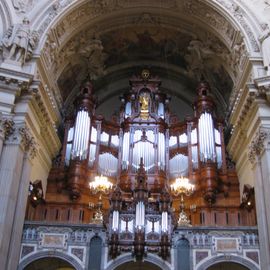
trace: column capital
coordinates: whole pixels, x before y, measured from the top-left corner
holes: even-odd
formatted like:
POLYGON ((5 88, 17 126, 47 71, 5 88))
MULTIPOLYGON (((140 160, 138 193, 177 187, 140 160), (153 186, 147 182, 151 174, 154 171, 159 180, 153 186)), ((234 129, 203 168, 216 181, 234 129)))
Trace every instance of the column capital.
POLYGON ((2 114, 0 114, 0 138, 4 139, 3 140, 7 139, 10 134, 14 132, 14 123, 12 119, 8 118, 4 118, 2 114))
POLYGON ((248 153, 248 158, 251 163, 254 164, 258 161, 265 150, 266 150, 268 142, 269 142, 270 138, 270 127, 260 127, 256 134, 255 135, 249 146, 248 153))
POLYGON ((30 158, 32 159, 36 156, 38 144, 37 144, 35 139, 32 135, 30 130, 26 125, 25 123, 15 123, 13 122, 12 128, 10 132, 6 138, 5 144, 10 144, 8 145, 14 144, 21 145, 22 149, 27 153, 28 153, 30 158))

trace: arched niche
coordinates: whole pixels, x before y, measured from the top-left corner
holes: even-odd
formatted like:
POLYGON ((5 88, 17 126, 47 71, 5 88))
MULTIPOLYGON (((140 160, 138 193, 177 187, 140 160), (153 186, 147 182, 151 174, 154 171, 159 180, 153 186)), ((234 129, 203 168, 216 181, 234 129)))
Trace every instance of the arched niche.
POLYGON ((191 269, 190 260, 190 245, 188 240, 184 238, 180 239, 179 239, 176 244, 176 258, 175 258, 178 270, 189 270, 191 269))
POLYGON ((102 251, 102 240, 100 237, 96 236, 95 236, 91 239, 90 244, 89 253, 88 270, 97 270, 101 269, 102 251))
POLYGON ((45 257, 45 258, 38 259, 32 262, 26 266, 23 270, 63 270, 75 270, 77 269, 68 262, 62 259, 58 258, 49 257, 45 257))

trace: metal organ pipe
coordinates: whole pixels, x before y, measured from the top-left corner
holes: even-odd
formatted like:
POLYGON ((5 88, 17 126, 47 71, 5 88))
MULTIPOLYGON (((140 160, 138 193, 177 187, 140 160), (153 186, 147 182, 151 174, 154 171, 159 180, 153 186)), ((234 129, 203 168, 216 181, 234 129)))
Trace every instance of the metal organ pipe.
POLYGON ((136 208, 135 222, 135 226, 140 229, 143 227, 144 227, 145 215, 145 207, 144 203, 140 201, 140 202, 137 203, 136 208))
POLYGON ((112 230, 114 231, 118 231, 119 227, 119 211, 115 211, 114 209, 113 213, 112 224, 112 230))
POLYGON ((68 132, 67 141, 66 151, 65 156, 65 162, 68 166, 70 158, 71 155, 72 141, 74 134, 74 127, 71 127, 68 132))
POLYGON ((79 111, 76 118, 76 122, 74 134, 73 145, 72 156, 75 157, 80 157, 80 159, 82 159, 86 157, 86 153, 88 146, 89 135, 90 127, 90 118, 87 111, 79 111))
POLYGON ((163 232, 167 232, 168 230, 168 213, 166 212, 162 212, 162 218, 161 225, 161 229, 163 232))
POLYGON ((84 113, 83 115, 83 119, 82 124, 86 124, 84 125, 86 126, 82 125, 82 130, 81 143, 80 147, 81 155, 83 155, 84 148, 85 150, 86 148, 86 141, 85 141, 87 134, 87 130, 86 132, 88 124, 87 123, 87 117, 84 113))
POLYGON ((213 159, 215 154, 214 147, 213 130, 213 125, 212 118, 208 113, 207 118, 207 122, 209 137, 209 157, 213 159), (211 135, 212 132, 212 137, 211 135))
POLYGON ((198 124, 199 132, 200 152, 200 154, 202 161, 206 161, 209 159, 213 161, 215 160, 215 146, 214 133, 214 129, 213 120, 211 114, 210 114, 206 112, 202 114, 201 115, 199 119, 199 126, 198 124))
POLYGON ((83 134, 83 131, 82 126, 84 121, 83 117, 84 119, 84 116, 81 111, 80 113, 79 111, 80 116, 79 120, 80 119, 77 131, 78 131, 77 134, 78 134, 77 149, 77 154, 80 158, 82 153, 81 152, 82 147, 81 149, 81 142, 83 134))
POLYGON ((72 157, 76 157, 76 152, 75 152, 77 148, 78 135, 78 131, 75 130, 78 130, 79 121, 80 121, 79 113, 78 112, 76 119, 76 126, 73 128, 75 129, 74 134, 73 142, 72 153, 72 157))
POLYGON ((129 158, 129 154, 130 146, 129 148, 130 140, 130 132, 126 132, 125 134, 124 132, 123 144, 122 163, 123 163, 122 165, 123 169, 127 169, 128 165, 129 158))

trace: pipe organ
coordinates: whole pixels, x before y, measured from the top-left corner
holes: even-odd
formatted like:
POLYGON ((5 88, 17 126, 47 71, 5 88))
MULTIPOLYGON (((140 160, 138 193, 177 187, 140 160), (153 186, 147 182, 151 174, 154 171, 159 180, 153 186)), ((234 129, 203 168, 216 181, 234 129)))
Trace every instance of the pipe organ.
MULTIPOLYGON (((194 105, 194 118, 189 118, 183 123, 171 121, 169 106, 170 97, 158 89, 161 83, 158 77, 148 77, 133 76, 130 80, 131 89, 122 95, 120 99, 122 104, 118 121, 108 121, 99 115, 95 115, 95 101, 91 84, 87 84, 78 98, 76 114, 72 123, 66 126, 63 159, 65 165, 71 167, 69 175, 74 175, 70 181, 71 197, 78 198, 82 186, 77 176, 84 171, 88 171, 86 179, 97 174, 106 176, 118 184, 122 190, 128 191, 135 186, 135 177, 139 169, 141 157, 143 159, 144 167, 148 175, 148 185, 155 191, 167 185, 171 179, 183 176, 188 177, 200 188, 205 189, 206 199, 209 203, 215 202, 215 194, 222 190, 218 186, 218 172, 222 171, 223 175, 226 174, 226 162, 223 138, 223 124, 215 116, 215 104, 209 93, 210 89, 206 82, 200 82, 197 91, 198 95, 194 105), (77 165, 80 160, 82 165, 77 165), (205 175, 202 181, 201 175, 205 175), (214 176, 208 177, 209 173, 214 176), (207 186, 202 182, 207 182, 207 186)), ((224 181, 224 187, 229 185, 228 181, 224 181)))
POLYGON ((216 212, 210 217, 206 217, 215 204, 221 209, 223 203, 228 223, 227 211, 229 206, 225 199, 231 189, 237 195, 238 185, 237 177, 234 170, 227 168, 223 135, 223 122, 216 117, 214 101, 211 96, 209 85, 202 80, 197 87, 197 97, 194 103, 194 115, 181 122, 171 115, 169 108, 170 97, 160 90, 161 81, 146 70, 139 76, 133 76, 130 80, 130 89, 120 97, 121 105, 118 118, 114 118, 110 121, 95 113, 96 100, 93 94, 93 87, 91 83, 85 85, 78 96, 75 105, 76 109, 74 115, 66 119, 64 139, 59 163, 51 171, 49 183, 56 183, 58 193, 69 195, 74 204, 88 203, 90 195, 88 185, 96 175, 106 176, 116 187, 109 197, 109 202, 103 204, 108 214, 107 222, 109 230, 109 241, 110 257, 116 257, 122 251, 132 251, 137 259, 142 259, 146 251, 157 253, 165 259, 169 256, 170 236, 173 230, 174 216, 173 207, 179 212, 180 198, 173 199, 169 191, 170 184, 178 177, 187 177, 195 187, 195 192, 192 196, 196 204, 189 213, 191 221, 202 225, 207 219, 211 225, 215 225, 216 212))

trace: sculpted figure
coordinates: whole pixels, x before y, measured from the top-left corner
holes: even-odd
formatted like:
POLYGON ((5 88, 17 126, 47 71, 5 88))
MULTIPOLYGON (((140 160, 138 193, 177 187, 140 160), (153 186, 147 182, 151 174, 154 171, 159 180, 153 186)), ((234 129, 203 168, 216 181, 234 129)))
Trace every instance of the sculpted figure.
POLYGON ((149 97, 145 94, 143 95, 141 95, 139 99, 140 101, 141 107, 141 111, 148 111, 148 109, 149 97))
POLYGON ((104 74, 104 68, 105 70, 104 62, 106 58, 106 54, 103 51, 103 46, 101 40, 98 39, 94 37, 94 38, 90 40, 89 44, 86 45, 83 50, 79 52, 86 56, 88 63, 89 74, 91 78, 91 79, 95 79, 100 76, 104 74))
POLYGON ((8 30, 2 41, 2 49, 4 53, 4 58, 12 59, 18 61, 20 61, 23 65, 27 59, 28 60, 29 60, 32 54, 37 42, 38 38, 38 36, 36 32, 31 33, 29 24, 29 20, 26 18, 24 18, 22 24, 16 24, 8 30), (4 52, 5 50, 10 52, 8 54, 4 52))
POLYGON ((187 61, 188 65, 189 72, 192 73, 199 74, 203 69, 205 60, 209 59, 215 55, 213 51, 209 46, 210 45, 205 44, 201 41, 197 39, 193 39, 195 40, 191 40, 187 48, 187 53, 185 56, 185 60, 187 61))
POLYGON ((264 67, 265 67, 267 71, 267 75, 270 75, 270 39, 270 30, 268 25, 266 24, 263 26, 264 30, 259 38, 259 40, 261 43, 261 48, 263 57, 263 61, 264 67))

